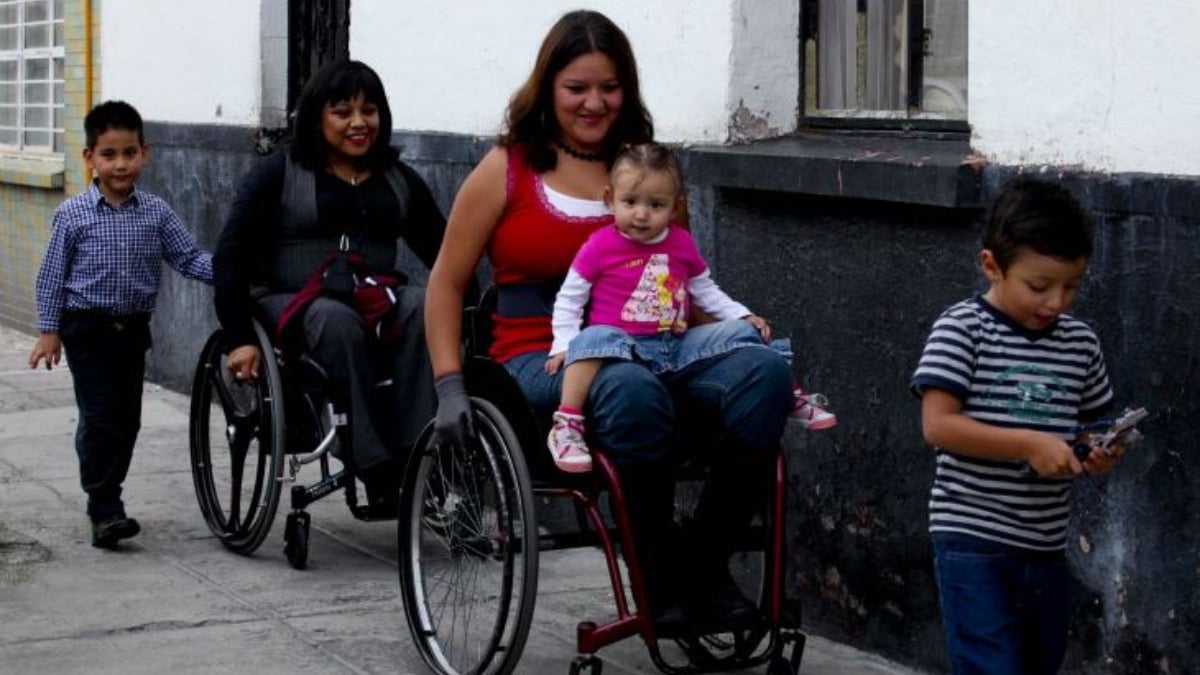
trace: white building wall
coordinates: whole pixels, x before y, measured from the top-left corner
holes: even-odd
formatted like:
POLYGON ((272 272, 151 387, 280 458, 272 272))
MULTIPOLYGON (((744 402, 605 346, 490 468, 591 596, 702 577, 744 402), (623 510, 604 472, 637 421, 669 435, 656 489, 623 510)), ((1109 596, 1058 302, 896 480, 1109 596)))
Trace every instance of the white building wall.
MULTIPOLYGON (((1089 170, 1200 175, 1200 134, 1191 133, 1200 115, 1200 90, 1190 72, 1200 60, 1200 3, 1184 0, 1131 3, 1118 0, 974 0, 969 11, 969 114, 975 149, 994 163, 1074 165, 1089 170)), ((799 87, 797 63, 798 3, 791 0, 596 0, 587 5, 607 14, 628 33, 639 61, 644 96, 662 140, 707 144, 793 131, 799 87)), ((277 24, 283 0, 105 0, 101 4, 101 98, 125 98, 139 107, 147 119, 166 122, 253 125, 276 124, 286 75, 280 62, 285 32, 277 24)), ((557 0, 351 0, 351 55, 374 66, 385 79, 398 129, 491 135, 499 130, 507 100, 531 69, 536 50, 551 23, 578 3, 557 0)))
POLYGON ((492 135, 499 131, 508 99, 530 73, 538 47, 551 25, 565 12, 584 4, 607 15, 628 34, 638 61, 643 97, 654 118, 657 135, 664 140, 722 142, 727 132, 733 24, 731 0, 596 0, 586 3, 565 3, 560 0, 458 0, 449 3, 442 0, 351 0, 350 54, 378 69, 386 85, 397 128, 492 135))
POLYGON ((1156 0, 1152 2, 1127 2, 1123 0, 977 0, 969 6, 969 118, 973 131, 973 146, 996 164, 1077 164, 1088 170, 1200 175, 1200 136, 1195 129, 1200 116, 1200 90, 1194 70, 1200 61, 1200 4, 1192 0, 1156 0))
POLYGON ((101 88, 94 100, 123 99, 134 105, 146 120, 185 123, 205 123, 259 126, 262 96, 262 9, 259 0, 103 0, 100 5, 100 64, 101 88))

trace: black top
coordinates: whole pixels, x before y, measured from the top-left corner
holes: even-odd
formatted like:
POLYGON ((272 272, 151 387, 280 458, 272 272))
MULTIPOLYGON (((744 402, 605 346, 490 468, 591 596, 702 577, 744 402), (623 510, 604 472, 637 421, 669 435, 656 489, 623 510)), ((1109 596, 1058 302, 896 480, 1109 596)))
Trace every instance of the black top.
POLYGON ((363 252, 374 273, 391 272, 395 265, 396 240, 402 239, 427 267, 433 266, 445 231, 445 220, 422 177, 399 160, 396 166, 408 189, 408 203, 402 210, 384 172, 379 171, 355 186, 323 171, 315 175, 317 221, 299 229, 289 226, 290 240, 285 236, 281 202, 288 159, 285 153, 279 153, 262 162, 244 176, 213 257, 216 312, 225 331, 227 348, 253 343, 251 286, 259 286, 272 293, 296 292, 302 279, 282 279, 272 272, 272 261, 279 256, 296 258, 292 253, 297 242, 317 249, 321 257, 335 250, 343 234, 348 235, 355 249, 363 252), (372 251, 384 251, 390 255, 371 255, 372 251))

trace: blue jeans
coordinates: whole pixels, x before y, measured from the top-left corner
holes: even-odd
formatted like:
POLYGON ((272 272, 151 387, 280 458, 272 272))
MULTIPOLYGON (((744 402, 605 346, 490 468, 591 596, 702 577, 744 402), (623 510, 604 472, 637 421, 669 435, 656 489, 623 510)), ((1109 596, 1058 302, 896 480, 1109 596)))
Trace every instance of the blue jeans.
MULTIPOLYGON (((747 321, 735 319, 692 327, 681 334, 666 332, 653 335, 633 336, 618 327, 598 325, 586 327, 571 341, 566 358, 567 365, 582 359, 611 359, 640 362, 657 375, 683 370, 692 364, 740 348, 768 348, 757 329, 747 321)), ((774 340, 769 346, 791 361, 790 340, 774 340)))
POLYGON ((984 673, 991 675, 1039 675, 1057 673, 1065 654, 1068 623, 1067 589, 1069 577, 1065 555, 1060 552, 1044 553, 1026 550, 966 535, 934 533, 935 570, 952 670, 957 675, 984 673))
MULTIPOLYGON (((691 363, 681 370, 657 376, 640 363, 615 360, 604 363, 589 389, 587 408, 589 436, 620 465, 665 460, 670 453, 677 406, 682 405, 701 412, 716 423, 722 445, 736 445, 766 451, 774 448, 780 440, 792 403, 791 372, 786 360, 772 349, 736 349, 691 363)), ((540 416, 548 417, 561 401, 562 370, 550 376, 543 369, 548 354, 534 351, 514 358, 505 364, 526 396, 527 402, 540 416)))
MULTIPOLYGON (((736 349, 694 362, 681 370, 657 376, 642 364, 620 360, 604 361, 591 386, 586 407, 589 440, 606 450, 619 467, 626 506, 633 520, 632 536, 657 612, 678 604, 687 593, 704 595, 712 581, 702 575, 680 574, 680 569, 727 570, 725 563, 739 533, 762 501, 769 452, 777 446, 792 403, 790 367, 781 355, 769 349, 736 349), (674 485, 669 466, 684 457, 679 453, 700 454, 711 467, 693 517, 694 532, 678 541, 674 535, 674 485), (675 442, 676 412, 691 425, 698 420, 706 423, 703 438, 712 442, 675 442)), ((559 403, 564 369, 552 376, 544 371, 546 352, 519 355, 505 364, 536 412, 547 419, 559 403)))

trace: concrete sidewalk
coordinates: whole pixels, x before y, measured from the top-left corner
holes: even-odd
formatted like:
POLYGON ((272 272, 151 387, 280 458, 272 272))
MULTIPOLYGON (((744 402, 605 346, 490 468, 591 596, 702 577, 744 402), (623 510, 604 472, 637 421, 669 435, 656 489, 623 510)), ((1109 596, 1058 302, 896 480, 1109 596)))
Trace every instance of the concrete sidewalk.
MULTIPOLYGON (((353 520, 338 495, 314 505, 309 570, 290 569, 282 553, 283 508, 266 542, 252 558, 226 552, 205 527, 193 491, 188 456, 188 397, 146 384, 142 429, 125 493, 127 510, 142 523, 143 533, 115 552, 92 549, 73 445, 76 412, 68 370, 32 372, 25 363, 34 338, 0 328, 0 673, 255 673, 427 673, 411 642, 398 596, 394 522, 366 523, 353 520)), ((601 556, 593 550, 545 553, 542 558, 537 610, 520 673, 565 673, 574 655, 575 626, 582 616, 606 616, 612 606, 601 556)), ((912 673, 876 657, 810 635, 801 672, 817 674, 912 673)), ((601 651, 605 673, 657 673, 640 640, 635 637, 601 651)))

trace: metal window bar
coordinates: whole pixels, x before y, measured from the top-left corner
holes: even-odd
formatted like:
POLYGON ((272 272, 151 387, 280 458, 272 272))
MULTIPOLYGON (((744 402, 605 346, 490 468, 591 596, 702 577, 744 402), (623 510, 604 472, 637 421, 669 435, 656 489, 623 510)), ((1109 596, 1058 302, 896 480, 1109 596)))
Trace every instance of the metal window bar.
POLYGON ((800 104, 808 116, 854 119, 851 125, 869 122, 910 127, 932 122, 937 126, 965 127, 966 99, 966 0, 801 0, 801 60, 804 65, 800 104), (932 92, 932 108, 925 99, 932 92))

